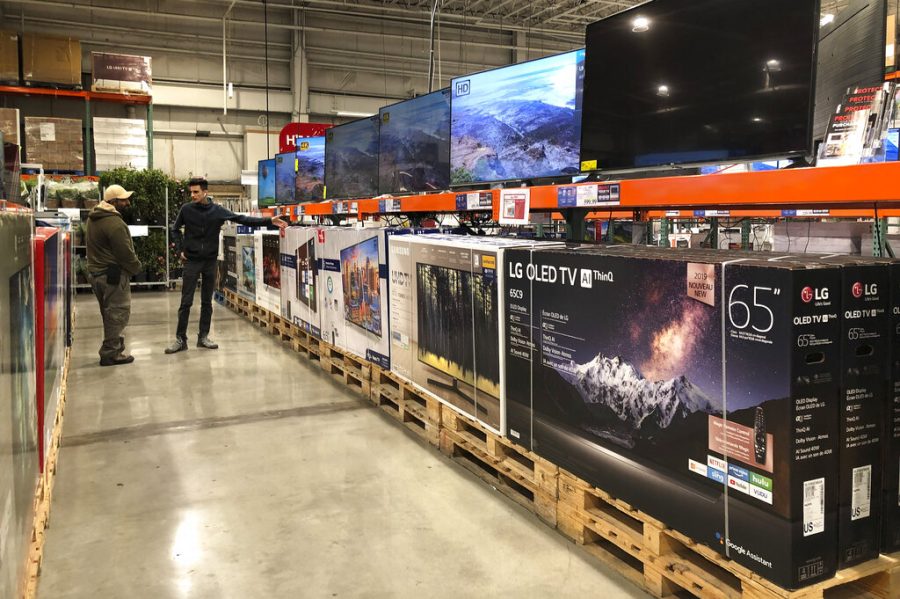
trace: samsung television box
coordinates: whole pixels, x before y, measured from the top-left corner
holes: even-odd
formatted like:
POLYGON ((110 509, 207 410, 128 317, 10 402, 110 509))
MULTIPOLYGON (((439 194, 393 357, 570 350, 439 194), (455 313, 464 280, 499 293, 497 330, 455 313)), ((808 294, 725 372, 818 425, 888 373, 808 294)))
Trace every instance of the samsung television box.
POLYGON ((434 235, 392 236, 389 241, 390 291, 391 370, 455 409, 477 420, 492 431, 503 434, 506 424, 501 375, 501 346, 502 328, 500 307, 503 294, 502 265, 504 249, 514 247, 532 247, 533 243, 521 240, 481 237, 434 235))
POLYGON ((254 243, 256 282, 256 305, 276 314, 281 314, 281 272, 280 249, 280 236, 278 231, 257 230, 254 234, 254 243))
POLYGON ((39 476, 35 382, 35 309, 32 230, 33 222, 30 213, 0 211, 0 346, 3 357, 0 361, 0 442, 3 450, 0 454, 0 486, 4 499, 3 533, 0 537, 0 581, 0 597, 15 597, 24 595, 34 514, 33 506, 39 476))
POLYGON ((39 464, 42 472, 47 458, 59 404, 65 348, 65 324, 64 320, 65 298, 61 237, 59 229, 51 227, 36 227, 34 240, 35 298, 36 404, 39 464))
POLYGON ((252 227, 238 227, 235 250, 236 258, 237 292, 243 297, 256 303, 256 275, 255 240, 252 227))
POLYGON ((840 269, 822 264, 786 264, 735 258, 734 254, 641 248, 507 250, 505 257, 505 380, 509 437, 567 470, 785 588, 804 586, 834 575, 837 563, 840 337, 840 269))
POLYGON ((289 227, 284 232, 280 245, 281 277, 281 314, 283 318, 310 334, 321 338, 321 320, 319 310, 319 270, 317 249, 318 227, 289 227))

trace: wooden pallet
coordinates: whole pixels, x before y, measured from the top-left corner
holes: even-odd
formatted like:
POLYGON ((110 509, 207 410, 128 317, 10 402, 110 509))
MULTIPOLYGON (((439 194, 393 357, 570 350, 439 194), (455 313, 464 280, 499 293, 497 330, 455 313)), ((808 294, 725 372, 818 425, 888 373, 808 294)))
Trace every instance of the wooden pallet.
POLYGON ((297 327, 276 313, 269 312, 269 332, 284 342, 290 342, 295 336, 295 330, 300 331, 297 327))
POLYGON ((437 399, 413 387, 391 372, 373 365, 371 397, 372 401, 386 413, 397 420, 409 430, 433 446, 440 446, 441 404, 437 399))
POLYGON ((368 376, 370 369, 361 370, 347 363, 354 360, 347 360, 345 352, 329 344, 321 342, 320 365, 326 372, 367 399, 371 396, 371 383, 368 376))
POLYGON ((321 360, 321 341, 316 337, 294 325, 291 325, 291 346, 295 351, 304 355, 309 359, 319 361, 321 360))
POLYGON ((440 439, 441 451, 515 502, 533 512, 544 522, 553 527, 557 525, 558 471, 556 466, 532 453, 517 447, 474 421, 462 416, 447 406, 442 404, 440 439))
POLYGON ((694 542, 686 536, 668 528, 661 522, 561 469, 558 484, 557 526, 560 532, 580 545, 589 553, 656 597, 687 596, 705 599, 823 599, 827 597, 896 597, 900 581, 900 559, 896 556, 883 556, 877 560, 838 572, 836 577, 796 591, 783 589, 705 546, 694 542))

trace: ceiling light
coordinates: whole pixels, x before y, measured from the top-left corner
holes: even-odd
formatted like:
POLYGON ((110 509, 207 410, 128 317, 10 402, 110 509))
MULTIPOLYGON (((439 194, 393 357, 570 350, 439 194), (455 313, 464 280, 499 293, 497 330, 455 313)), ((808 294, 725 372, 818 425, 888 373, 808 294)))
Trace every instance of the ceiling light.
POLYGON ((634 32, 645 32, 649 30, 650 22, 649 18, 643 17, 636 17, 632 22, 633 27, 632 30, 634 32))
POLYGON ((752 120, 755 123, 762 123, 763 121, 764 120, 760 117, 753 117, 752 120))
POLYGON ((347 111, 338 110, 334 111, 335 116, 344 117, 349 117, 362 118, 374 116, 374 113, 368 112, 361 112, 347 111))
POLYGON ((781 70, 781 64, 779 60, 775 59, 772 59, 767 61, 766 65, 768 70, 773 72, 781 70))
POLYGON ((669 95, 669 89, 667 85, 660 85, 657 90, 657 95, 661 97, 668 97, 669 95))
POLYGON ((820 22, 820 26, 824 26, 829 24, 833 22, 835 18, 835 14, 827 13, 821 16, 820 22))

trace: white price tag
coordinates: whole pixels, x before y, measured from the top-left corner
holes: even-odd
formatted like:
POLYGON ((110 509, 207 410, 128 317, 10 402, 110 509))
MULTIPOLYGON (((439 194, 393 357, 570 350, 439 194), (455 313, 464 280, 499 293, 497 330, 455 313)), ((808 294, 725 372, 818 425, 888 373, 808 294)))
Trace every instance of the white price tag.
POLYGON ((55 123, 51 122, 41 122, 40 125, 40 138, 42 142, 56 142, 55 127, 55 123))

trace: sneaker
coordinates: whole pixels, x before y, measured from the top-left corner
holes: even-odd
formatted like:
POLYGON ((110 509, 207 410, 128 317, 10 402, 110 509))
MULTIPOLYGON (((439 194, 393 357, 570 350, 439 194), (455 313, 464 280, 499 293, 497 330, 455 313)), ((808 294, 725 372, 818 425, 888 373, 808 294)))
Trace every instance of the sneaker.
POLYGON ((183 351, 187 351, 188 347, 186 339, 176 338, 176 340, 169 346, 165 350, 165 354, 172 354, 183 351))
POLYGON ((124 355, 120 354, 113 358, 101 358, 100 362, 100 366, 113 366, 118 365, 129 364, 134 361, 134 357, 130 355, 124 355))
POLYGON ((209 340, 208 337, 203 336, 198 338, 197 347, 199 348, 212 349, 210 350, 218 349, 219 346, 215 343, 209 340))

